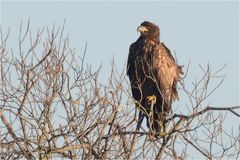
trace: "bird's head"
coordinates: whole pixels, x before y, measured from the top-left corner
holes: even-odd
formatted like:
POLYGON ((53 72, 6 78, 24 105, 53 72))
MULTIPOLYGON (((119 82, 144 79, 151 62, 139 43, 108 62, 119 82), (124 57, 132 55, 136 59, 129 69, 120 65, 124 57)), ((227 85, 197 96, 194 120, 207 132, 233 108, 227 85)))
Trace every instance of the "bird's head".
POLYGON ((141 35, 141 36, 150 38, 151 39, 159 39, 160 30, 158 26, 151 22, 145 21, 137 28, 137 31, 139 31, 141 35))

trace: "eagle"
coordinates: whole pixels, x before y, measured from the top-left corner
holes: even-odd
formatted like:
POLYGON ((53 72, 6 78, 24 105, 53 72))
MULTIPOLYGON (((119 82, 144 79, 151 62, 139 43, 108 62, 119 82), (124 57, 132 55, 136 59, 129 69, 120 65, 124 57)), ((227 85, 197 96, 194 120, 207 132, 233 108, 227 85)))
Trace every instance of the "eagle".
POLYGON ((150 130, 159 133, 163 133, 162 129, 166 122, 166 117, 170 114, 172 102, 178 99, 177 84, 181 77, 180 75, 183 74, 182 70, 182 66, 179 66, 176 62, 170 51, 164 43, 160 42, 160 30, 158 26, 153 23, 148 21, 144 21, 137 29, 140 33, 140 37, 135 42, 130 45, 128 58, 127 65, 127 74, 129 78, 133 97, 134 98, 136 107, 140 110, 139 114, 139 118, 137 127, 139 130, 144 117, 148 118, 147 119, 147 125, 150 130))

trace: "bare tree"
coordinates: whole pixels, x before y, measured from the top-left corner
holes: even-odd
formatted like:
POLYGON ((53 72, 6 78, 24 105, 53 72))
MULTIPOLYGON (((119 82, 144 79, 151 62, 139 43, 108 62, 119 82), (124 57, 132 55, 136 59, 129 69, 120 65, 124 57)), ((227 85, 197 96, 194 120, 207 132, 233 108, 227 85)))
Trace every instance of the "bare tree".
POLYGON ((87 43, 83 53, 80 57, 75 51, 69 47, 69 38, 64 36, 64 26, 42 29, 35 34, 30 31, 30 22, 25 29, 21 23, 18 41, 18 51, 7 48, 7 42, 10 32, 5 33, 1 30, 0 55, 0 133, 1 144, 0 153, 2 159, 52 159, 58 157, 72 159, 160 159, 168 158, 173 159, 185 159, 193 156, 190 152, 198 153, 201 158, 214 159, 238 159, 240 152, 240 134, 226 129, 224 122, 229 116, 240 117, 238 112, 239 106, 217 107, 206 105, 205 101, 222 84, 224 79, 218 76, 222 69, 214 72, 209 65, 205 68, 201 67, 203 73, 201 78, 195 82, 192 90, 187 89, 184 76, 181 82, 180 90, 188 97, 189 101, 183 106, 184 110, 175 110, 168 116, 165 134, 158 138, 153 138, 144 124, 139 131, 136 130, 138 110, 134 106, 134 101, 131 96, 128 80, 124 69, 119 71, 112 60, 112 68, 107 82, 101 82, 99 78, 101 67, 94 71, 84 61, 87 48, 87 43), (217 79, 217 86, 210 86, 217 79))

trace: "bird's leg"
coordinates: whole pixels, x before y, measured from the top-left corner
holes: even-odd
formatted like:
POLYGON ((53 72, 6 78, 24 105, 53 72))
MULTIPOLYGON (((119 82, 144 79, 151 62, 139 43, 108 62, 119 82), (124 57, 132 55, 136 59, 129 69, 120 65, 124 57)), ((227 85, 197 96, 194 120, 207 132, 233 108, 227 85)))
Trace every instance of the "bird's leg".
POLYGON ((165 123, 165 118, 164 117, 166 116, 166 112, 164 106, 165 106, 165 102, 163 99, 162 106, 162 112, 159 116, 160 121, 159 122, 160 130, 160 134, 159 132, 160 136, 164 138, 166 134, 165 130, 166 132, 165 123))
POLYGON ((139 111, 139 115, 137 125, 136 131, 139 131, 141 125, 143 120, 144 116, 142 111, 139 111))
POLYGON ((151 101, 150 111, 149 115, 150 123, 150 129, 152 133, 153 131, 153 123, 154 119, 153 114, 153 104, 154 106, 153 101, 151 101))
POLYGON ((152 123, 154 122, 153 111, 154 104, 156 103, 156 97, 157 96, 154 95, 146 97, 148 104, 150 104, 149 120, 150 122, 150 130, 152 134, 153 132, 153 128, 154 124, 152 123))
POLYGON ((139 115, 137 125, 136 131, 139 131, 140 128, 145 115, 145 113, 147 113, 146 109, 144 108, 142 104, 138 104, 137 107, 138 109, 139 107, 139 115))
POLYGON ((157 99, 155 95, 151 95, 153 96, 148 96, 146 97, 148 102, 150 103, 148 104, 153 104, 153 106, 156 102, 156 98, 157 99))
POLYGON ((163 122, 162 119, 159 121, 160 131, 160 133, 159 133, 161 137, 165 136, 165 127, 163 122))

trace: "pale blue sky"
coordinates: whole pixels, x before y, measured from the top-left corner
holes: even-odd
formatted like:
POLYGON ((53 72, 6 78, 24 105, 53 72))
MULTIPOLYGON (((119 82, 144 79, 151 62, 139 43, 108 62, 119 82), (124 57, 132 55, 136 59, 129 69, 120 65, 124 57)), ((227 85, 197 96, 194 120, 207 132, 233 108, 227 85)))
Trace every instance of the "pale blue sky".
POLYGON ((135 30, 141 22, 145 20, 151 21, 160 26, 161 34, 160 39, 170 48, 172 52, 176 52, 179 63, 186 66, 190 59, 191 63, 189 74, 189 83, 197 77, 201 73, 198 64, 205 66, 208 61, 215 70, 221 67, 222 65, 227 64, 227 68, 222 73, 227 76, 224 83, 210 100, 211 105, 222 106, 239 104, 239 2, 226 2, 220 1, 210 2, 166 1, 138 2, 134 1, 130 2, 114 2, 108 1, 96 2, 84 2, 76 1, 68 2, 24 1, 3 1, 1 4, 1 25, 6 32, 9 26, 11 29, 9 43, 12 48, 16 47, 19 28, 21 21, 26 24, 29 17, 31 21, 31 28, 33 31, 44 26, 51 27, 54 22, 57 25, 62 25, 65 18, 66 22, 65 33, 69 33, 71 47, 75 48, 78 53, 82 54, 86 41, 88 44, 86 61, 96 68, 101 64, 103 65, 104 78, 109 71, 110 59, 114 56, 119 69, 122 69, 127 59, 129 45, 137 39, 139 35, 135 30))
MULTIPOLYGON (((1 2, 1 25, 5 33, 10 26, 9 47, 17 49, 19 26, 22 20, 25 25, 30 17, 31 23, 31 29, 33 32, 40 28, 47 26, 51 27, 54 22, 57 25, 62 25, 65 18, 66 22, 65 33, 69 33, 71 47, 76 49, 77 53, 82 54, 86 41, 88 45, 86 59, 87 63, 96 68, 102 63, 103 68, 101 74, 103 82, 107 78, 110 70, 110 60, 114 56, 119 70, 122 70, 127 60, 129 45, 137 39, 139 35, 136 30, 140 23, 145 20, 149 20, 160 26, 160 39, 169 47, 172 52, 176 52, 179 64, 187 66, 189 59, 191 63, 186 85, 192 86, 191 81, 198 77, 202 73, 198 65, 206 66, 208 61, 215 71, 227 63, 227 67, 221 73, 226 76, 225 81, 215 94, 208 99, 207 103, 213 106, 228 106, 239 105, 239 12, 239 2, 220 1, 208 2, 204 1, 200 2, 180 1, 165 1, 139 2, 135 1, 129 2, 113 2, 109 1, 99 2, 95 1, 87 2, 74 1, 70 2, 51 2, 9 1, 1 2)), ((179 105, 185 103, 182 95, 179 105)))

